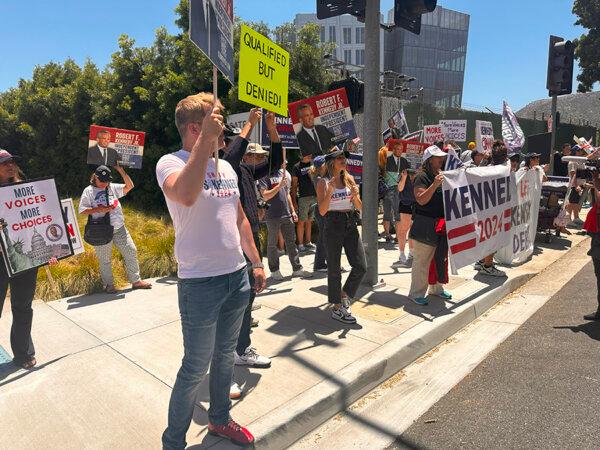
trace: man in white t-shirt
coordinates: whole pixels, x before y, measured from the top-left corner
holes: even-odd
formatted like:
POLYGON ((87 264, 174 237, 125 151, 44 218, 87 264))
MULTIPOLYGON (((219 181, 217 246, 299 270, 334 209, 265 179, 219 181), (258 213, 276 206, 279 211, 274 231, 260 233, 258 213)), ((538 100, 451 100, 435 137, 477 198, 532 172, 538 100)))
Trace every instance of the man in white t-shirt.
POLYGON ((218 169, 212 156, 214 151, 223 147, 223 121, 220 102, 213 107, 214 100, 212 94, 200 93, 181 100, 176 107, 176 124, 184 145, 181 151, 163 156, 158 162, 156 170, 158 183, 163 191, 175 230, 175 256, 178 263, 178 293, 184 344, 184 357, 174 385, 169 406, 168 425, 162 439, 164 449, 183 449, 186 445, 186 433, 190 425, 194 409, 196 392, 210 366, 210 384, 209 433, 227 438, 239 445, 250 445, 255 441, 250 432, 233 421, 230 416, 231 402, 229 396, 234 364, 234 354, 243 316, 251 294, 244 252, 252 265, 256 292, 262 291, 265 286, 265 274, 254 241, 251 228, 240 203, 237 175, 229 163, 220 159, 218 169))

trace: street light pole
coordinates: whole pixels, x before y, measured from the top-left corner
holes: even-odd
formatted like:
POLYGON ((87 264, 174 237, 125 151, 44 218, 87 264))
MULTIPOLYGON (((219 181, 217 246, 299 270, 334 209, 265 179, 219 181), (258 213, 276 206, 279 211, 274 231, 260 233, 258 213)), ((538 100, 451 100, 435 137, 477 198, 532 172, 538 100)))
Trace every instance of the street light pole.
POLYGON ((554 175, 554 169, 555 147, 556 141, 557 123, 556 119, 557 113, 557 100, 558 96, 553 94, 552 99, 551 116, 552 130, 551 135, 550 158, 550 175, 554 175))
POLYGON ((367 265, 367 272, 363 282, 372 286, 378 285, 378 152, 380 141, 381 128, 380 107, 381 100, 380 89, 380 0, 370 0, 366 2, 365 13, 365 93, 364 116, 365 117, 363 155, 363 200, 362 237, 366 255, 367 265))

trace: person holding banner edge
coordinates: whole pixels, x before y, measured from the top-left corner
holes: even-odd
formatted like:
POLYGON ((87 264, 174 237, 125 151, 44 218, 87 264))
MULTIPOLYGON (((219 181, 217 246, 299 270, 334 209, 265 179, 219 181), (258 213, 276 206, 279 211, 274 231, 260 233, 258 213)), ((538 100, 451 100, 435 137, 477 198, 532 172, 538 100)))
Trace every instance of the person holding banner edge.
POLYGON ((414 190, 416 202, 412 225, 409 237, 414 241, 410 291, 409 298, 419 305, 425 306, 429 303, 426 296, 429 286, 429 294, 438 296, 444 299, 451 299, 452 295, 444 289, 441 283, 429 284, 429 279, 431 263, 435 260, 438 265, 441 258, 447 260, 447 243, 445 255, 442 255, 445 236, 442 235, 444 226, 444 207, 442 189, 443 178, 442 169, 445 163, 446 154, 434 144, 425 150, 423 156, 423 165, 414 182, 414 190))
MULTIPOLYGON (((3 306, 8 288, 10 287, 12 320, 10 340, 14 364, 26 370, 32 369, 37 363, 35 356, 35 350, 31 335, 33 316, 32 304, 37 284, 37 268, 21 272, 10 278, 4 263, 0 263, 0 318, 2 314, 3 306)), ((14 160, 19 157, 11 155, 7 150, 0 149, 0 186, 22 181, 23 173, 14 160)), ((6 223, 0 219, 0 228, 6 237, 6 241, 9 242, 8 235, 5 228, 6 223)), ((47 262, 53 266, 58 263, 57 258, 52 258, 47 262)))
POLYGON ((391 226, 394 226, 397 238, 400 231, 399 194, 398 186, 400 181, 400 174, 409 168, 409 162, 402 156, 403 146, 397 141, 391 140, 387 143, 393 154, 387 157, 384 174, 384 178, 387 188, 383 203, 384 209, 383 219, 384 237, 387 242, 394 242, 390 232, 391 226))

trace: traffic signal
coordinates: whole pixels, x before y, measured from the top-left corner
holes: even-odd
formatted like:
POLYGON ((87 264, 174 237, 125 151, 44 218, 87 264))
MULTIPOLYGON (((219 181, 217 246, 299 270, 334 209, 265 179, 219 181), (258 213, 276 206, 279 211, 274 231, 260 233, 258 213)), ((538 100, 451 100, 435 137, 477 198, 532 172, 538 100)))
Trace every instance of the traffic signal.
POLYGON ((318 19, 324 19, 345 14, 351 14, 357 16, 364 16, 366 0, 317 0, 317 15, 318 19))
POLYGON ((353 115, 362 112, 364 105, 364 83, 352 77, 346 79, 335 81, 329 84, 328 89, 330 91, 342 88, 346 90, 347 95, 351 111, 353 115))
POLYGON ((399 26, 418 35, 421 30, 422 14, 433 12, 437 5, 437 0, 395 0, 394 11, 394 22, 396 26, 399 26))
POLYGON ((550 97, 557 95, 563 95, 572 93, 572 86, 574 62, 574 52, 575 48, 572 42, 556 36, 550 36, 549 54, 548 59, 547 86, 550 97))

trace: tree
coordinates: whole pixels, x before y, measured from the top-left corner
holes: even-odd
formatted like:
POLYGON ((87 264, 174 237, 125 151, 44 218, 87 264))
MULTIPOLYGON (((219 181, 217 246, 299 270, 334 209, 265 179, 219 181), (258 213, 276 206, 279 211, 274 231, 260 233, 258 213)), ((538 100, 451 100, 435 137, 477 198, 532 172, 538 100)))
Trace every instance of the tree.
POLYGON ((595 83, 600 82, 600 0, 575 0, 573 12, 578 18, 575 24, 583 27, 589 30, 588 33, 583 35, 575 41, 576 47, 575 54, 579 62, 581 73, 576 77, 579 82, 578 92, 588 92, 592 90, 595 83))

